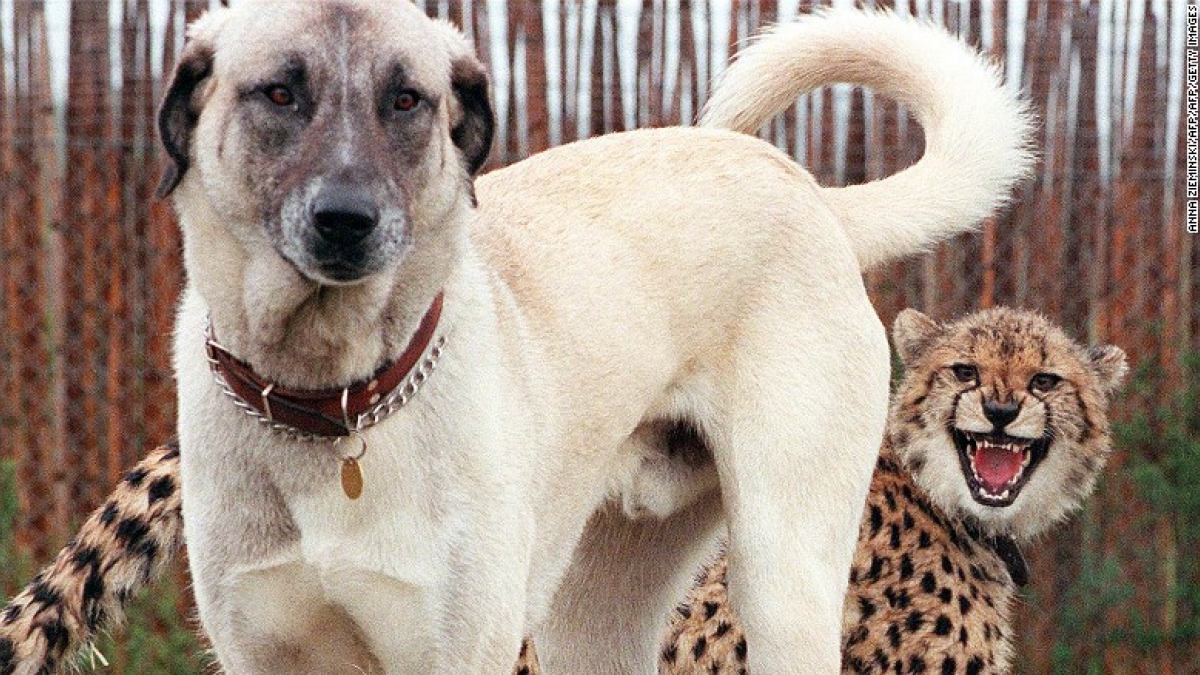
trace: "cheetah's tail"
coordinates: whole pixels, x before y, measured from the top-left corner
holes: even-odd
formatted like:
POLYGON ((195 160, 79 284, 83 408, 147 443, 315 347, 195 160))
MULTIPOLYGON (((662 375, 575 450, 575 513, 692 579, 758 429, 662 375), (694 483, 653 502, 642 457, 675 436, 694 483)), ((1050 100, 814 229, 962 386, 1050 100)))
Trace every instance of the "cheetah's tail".
POLYGON ((72 665, 73 656, 101 631, 123 623, 126 607, 137 592, 158 577, 184 541, 178 476, 179 468, 179 447, 173 443, 155 449, 124 476, 111 497, 87 519, 81 529, 48 566, 42 569, 25 589, 0 610, 0 675, 39 675, 63 671, 72 665))

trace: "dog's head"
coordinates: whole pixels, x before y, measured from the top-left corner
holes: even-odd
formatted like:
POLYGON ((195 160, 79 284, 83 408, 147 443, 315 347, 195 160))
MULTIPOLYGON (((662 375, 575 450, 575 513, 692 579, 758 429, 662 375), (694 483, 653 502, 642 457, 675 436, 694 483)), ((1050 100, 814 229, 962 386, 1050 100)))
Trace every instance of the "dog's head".
POLYGON ((162 197, 176 192, 181 211, 193 210, 195 199, 246 249, 246 259, 261 258, 267 248, 291 264, 304 279, 321 286, 350 285, 397 268, 416 244, 455 235, 437 230, 455 225, 453 214, 471 200, 471 177, 486 160, 494 127, 485 71, 456 30, 426 17, 410 3, 384 0, 248 0, 231 9, 218 9, 195 21, 159 113, 160 136, 172 162, 159 189, 162 197))

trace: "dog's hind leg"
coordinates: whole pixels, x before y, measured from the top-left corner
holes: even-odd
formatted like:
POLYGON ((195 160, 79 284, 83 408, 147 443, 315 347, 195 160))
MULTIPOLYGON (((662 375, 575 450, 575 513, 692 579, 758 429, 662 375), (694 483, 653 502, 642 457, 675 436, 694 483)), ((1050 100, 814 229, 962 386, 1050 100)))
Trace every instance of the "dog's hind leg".
POLYGON ((659 651, 667 632, 671 610, 682 601, 706 563, 716 556, 723 531, 719 497, 713 492, 672 517, 629 519, 613 505, 592 516, 573 562, 554 598, 549 616, 534 634, 542 670, 548 675, 612 675, 647 674, 656 672, 659 651))
POLYGON ((753 673, 834 673, 838 671, 842 606, 863 506, 885 424, 888 390, 889 361, 884 331, 859 285, 835 291, 839 310, 819 316, 797 316, 798 297, 779 300, 791 310, 776 306, 752 320, 733 351, 720 417, 709 429, 730 531, 728 593, 747 634, 749 671, 753 673))

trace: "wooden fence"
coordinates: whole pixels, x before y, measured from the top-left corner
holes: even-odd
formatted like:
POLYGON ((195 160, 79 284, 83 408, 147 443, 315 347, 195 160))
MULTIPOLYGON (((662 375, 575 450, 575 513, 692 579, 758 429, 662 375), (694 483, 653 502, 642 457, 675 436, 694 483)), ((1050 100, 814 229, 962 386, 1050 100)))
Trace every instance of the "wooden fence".
MULTIPOLYGON (((194 0, 0 0, 0 284, 4 297, 0 350, 0 457, 16 460, 22 501, 19 543, 44 560, 135 458, 173 433, 174 400, 169 366, 172 314, 182 277, 179 236, 169 206, 151 198, 162 164, 152 123, 155 105, 182 41, 182 25, 210 4, 194 0)), ((1158 366, 1157 373, 1123 399, 1116 412, 1125 418, 1168 400, 1186 384, 1177 366, 1183 354, 1200 350, 1199 274, 1200 237, 1186 235, 1183 220, 1182 40, 1184 0, 904 1, 898 8, 939 21, 994 55, 1043 116, 1041 172, 1008 213, 988 223, 981 235, 963 237, 926 256, 869 274, 869 287, 885 322, 910 305, 943 317, 998 303, 1039 308, 1085 339, 1118 343, 1140 364, 1158 366)), ((555 144, 621 129, 690 122, 729 52, 757 26, 812 9, 811 2, 692 2, 681 0, 549 2, 468 0, 419 4, 462 25, 493 73, 499 131, 491 166, 503 165, 555 144)), ((1156 461, 1155 449, 1126 448, 1114 458, 1108 481, 1080 518, 1031 551, 1036 582, 1021 611, 1021 671, 1049 672, 1058 664, 1089 664, 1106 672, 1200 673, 1200 640, 1178 628, 1198 621, 1186 604, 1156 605, 1182 582, 1180 560, 1178 521, 1153 515, 1125 470, 1132 459, 1156 461), (1114 562, 1133 595, 1079 620, 1076 580, 1101 558, 1114 562), (1128 638, 1132 621, 1147 621, 1166 638, 1147 648, 1128 638), (1140 608, 1132 620, 1123 606, 1140 608), (1163 554, 1148 562, 1147 548, 1163 554)), ((920 156, 921 132, 895 104, 837 87, 805 98, 764 132, 829 184, 860 182, 894 172, 920 156)))

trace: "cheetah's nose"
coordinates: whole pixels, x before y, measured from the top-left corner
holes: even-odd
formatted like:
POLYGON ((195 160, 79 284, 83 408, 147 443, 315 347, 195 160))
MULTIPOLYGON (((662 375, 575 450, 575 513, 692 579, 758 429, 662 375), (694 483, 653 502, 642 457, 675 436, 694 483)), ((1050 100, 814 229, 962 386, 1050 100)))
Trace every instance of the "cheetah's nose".
POLYGON ((986 418, 995 425, 997 431, 1003 430, 1005 426, 1015 420, 1019 412, 1019 406, 1016 402, 1000 403, 994 400, 984 401, 983 410, 986 418))

